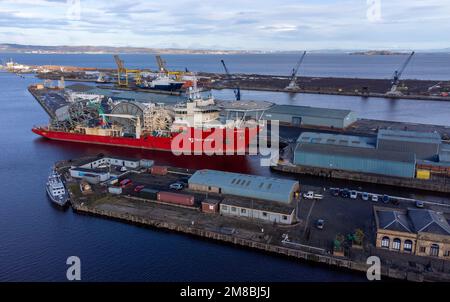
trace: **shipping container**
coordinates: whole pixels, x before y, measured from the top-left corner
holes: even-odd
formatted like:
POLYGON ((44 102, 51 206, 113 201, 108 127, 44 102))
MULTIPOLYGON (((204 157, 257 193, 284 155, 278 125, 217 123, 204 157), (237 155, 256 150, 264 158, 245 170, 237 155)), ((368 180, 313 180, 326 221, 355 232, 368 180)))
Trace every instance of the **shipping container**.
POLYGON ((416 173, 416 177, 419 179, 425 179, 423 180, 430 179, 430 171, 428 170, 418 169, 416 173))
POLYGON ((149 188, 144 188, 139 192, 138 196, 145 199, 153 200, 157 200, 157 193, 160 191, 149 188))
POLYGON ((168 167, 162 166, 154 166, 150 168, 150 173, 153 175, 166 175, 168 171, 167 168, 168 167))
POLYGON ((182 194, 162 191, 163 192, 158 192, 157 197, 158 201, 170 203, 182 205, 193 206, 194 204, 194 196, 186 194, 182 194))

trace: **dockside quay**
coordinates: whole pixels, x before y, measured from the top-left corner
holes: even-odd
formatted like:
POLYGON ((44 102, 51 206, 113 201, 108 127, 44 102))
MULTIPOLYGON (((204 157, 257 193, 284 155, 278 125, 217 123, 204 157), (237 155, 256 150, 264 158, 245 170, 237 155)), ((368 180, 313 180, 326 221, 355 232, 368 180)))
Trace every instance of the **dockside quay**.
MULTIPOLYGON (((96 156, 57 162, 54 167, 61 175, 70 196, 70 204, 75 212, 115 219, 129 223, 175 231, 291 257, 353 270, 365 273, 368 266, 364 260, 370 255, 378 255, 383 263, 382 275, 392 278, 420 281, 437 281, 448 280, 450 266, 442 266, 440 261, 449 257, 450 228, 447 221, 449 217, 448 205, 429 202, 434 209, 412 209, 409 204, 412 200, 397 197, 398 202, 396 208, 386 204, 381 208, 358 198, 358 191, 355 198, 346 198, 330 194, 328 188, 314 188, 313 195, 322 197, 309 199, 306 195, 312 188, 292 179, 245 174, 206 169, 197 170, 157 165, 150 159, 122 158, 100 154, 96 156), (408 264, 412 260, 417 264, 413 271, 408 264), (427 265, 434 267, 433 273, 427 272, 427 265), (397 253, 395 260, 391 257, 387 253, 397 253), (341 234, 347 234, 347 239, 341 241, 341 234), (316 224, 319 220, 323 221, 321 227, 316 224)), ((348 144, 361 144, 361 150, 372 150, 373 137, 348 144)), ((346 136, 338 136, 342 141, 346 136)))

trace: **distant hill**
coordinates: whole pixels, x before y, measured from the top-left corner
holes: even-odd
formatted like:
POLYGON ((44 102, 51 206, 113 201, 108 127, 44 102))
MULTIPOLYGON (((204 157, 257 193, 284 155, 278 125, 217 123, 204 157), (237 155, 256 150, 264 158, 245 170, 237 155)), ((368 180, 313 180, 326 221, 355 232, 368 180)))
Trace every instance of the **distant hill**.
POLYGON ((405 55, 409 53, 405 52, 397 52, 385 50, 372 50, 368 51, 364 51, 354 52, 350 53, 350 55, 405 55))
POLYGON ((92 46, 49 46, 31 45, 9 44, 0 44, 0 53, 26 53, 49 54, 114 54, 118 53, 123 54, 147 54, 151 53, 170 54, 232 54, 255 53, 260 53, 257 51, 223 50, 193 49, 160 48, 129 47, 92 46))

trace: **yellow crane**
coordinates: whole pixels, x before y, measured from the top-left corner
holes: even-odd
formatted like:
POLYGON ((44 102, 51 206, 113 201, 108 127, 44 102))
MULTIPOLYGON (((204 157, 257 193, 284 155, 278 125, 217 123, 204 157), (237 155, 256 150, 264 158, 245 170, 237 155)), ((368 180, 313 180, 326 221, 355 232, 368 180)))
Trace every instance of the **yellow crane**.
POLYGON ((129 86, 128 75, 130 73, 135 75, 135 81, 136 85, 140 85, 142 80, 141 73, 141 71, 137 69, 129 69, 125 68, 124 63, 124 61, 120 59, 118 55, 114 55, 114 57, 117 67, 117 84, 120 86, 128 87, 129 86), (123 81, 122 76, 123 74, 125 78, 123 81))

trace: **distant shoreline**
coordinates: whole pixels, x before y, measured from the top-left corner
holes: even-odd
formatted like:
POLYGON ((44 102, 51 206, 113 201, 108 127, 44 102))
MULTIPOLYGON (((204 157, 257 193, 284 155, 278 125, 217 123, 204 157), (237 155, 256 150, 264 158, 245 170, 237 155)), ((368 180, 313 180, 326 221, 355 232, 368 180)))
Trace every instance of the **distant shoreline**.
MULTIPOLYGON (((91 46, 65 46, 67 45, 57 46, 27 45, 4 43, 0 43, 0 53, 35 54, 98 54, 106 55, 115 54, 174 54, 213 55, 234 55, 257 54, 301 54, 303 50, 278 50, 274 51, 254 50, 228 50, 206 49, 192 49, 170 48, 134 47, 91 46)), ((361 55, 404 55, 409 53, 409 51, 373 50, 354 50, 332 49, 320 49, 307 51, 311 54, 338 54, 361 55)), ((419 50, 419 52, 426 53, 450 53, 450 47, 437 50, 419 50)))

